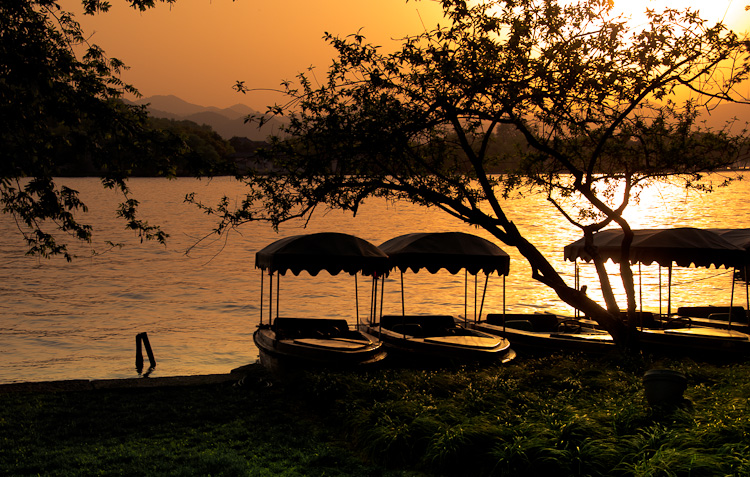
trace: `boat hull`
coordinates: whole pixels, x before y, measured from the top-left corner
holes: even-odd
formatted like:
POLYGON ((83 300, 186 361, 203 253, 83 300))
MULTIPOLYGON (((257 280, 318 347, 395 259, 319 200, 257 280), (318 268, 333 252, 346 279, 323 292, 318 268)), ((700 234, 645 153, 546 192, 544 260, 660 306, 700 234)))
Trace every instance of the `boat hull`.
POLYGON ((549 353, 558 351, 603 354, 612 352, 617 348, 610 334, 596 332, 583 332, 579 333, 567 332, 539 332, 514 329, 491 324, 484 322, 479 322, 468 325, 474 329, 504 337, 512 343, 514 348, 520 352, 549 353))
POLYGON ((421 365, 428 364, 455 364, 483 362, 505 363, 515 358, 516 354, 507 339, 479 331, 456 326, 452 317, 440 315, 425 315, 425 316, 395 317, 384 316, 382 322, 362 326, 366 332, 380 339, 388 349, 389 359, 401 361, 402 364, 417 363, 421 365), (444 326, 435 326, 439 320, 444 326))
POLYGON ((384 360, 388 353, 381 342, 372 336, 357 330, 348 330, 343 333, 332 336, 317 336, 313 333, 302 336, 290 336, 280 333, 268 326, 260 326, 253 335, 254 342, 259 352, 260 363, 273 372, 288 371, 294 369, 354 369, 373 365, 384 360))
POLYGON ((558 351, 603 354, 612 352, 617 349, 613 339, 607 332, 583 326, 575 320, 562 318, 552 314, 489 314, 486 319, 475 322, 468 322, 466 326, 470 328, 506 338, 512 343, 514 349, 520 352, 537 353, 549 353, 558 351))
POLYGON ((738 331, 694 326, 687 328, 665 329, 637 329, 636 335, 640 348, 644 351, 661 354, 668 354, 715 359, 731 359, 750 356, 750 335, 738 331))
POLYGON ((750 323, 744 307, 738 306, 731 307, 725 306, 684 306, 678 308, 677 313, 672 319, 682 320, 687 323, 698 326, 725 329, 729 329, 747 334, 750 333, 750 323))

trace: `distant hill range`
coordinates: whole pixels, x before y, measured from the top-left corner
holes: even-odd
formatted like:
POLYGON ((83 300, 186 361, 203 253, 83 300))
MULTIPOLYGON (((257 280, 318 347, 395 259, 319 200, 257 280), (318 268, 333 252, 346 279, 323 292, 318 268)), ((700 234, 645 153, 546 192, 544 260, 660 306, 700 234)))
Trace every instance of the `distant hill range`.
MULTIPOLYGON (((244 119, 249 115, 260 113, 245 105, 239 104, 224 109, 201 106, 189 103, 173 95, 158 95, 140 99, 132 103, 140 105, 148 104, 148 108, 153 117, 181 120, 189 120, 199 124, 205 124, 211 126, 219 135, 228 140, 233 137, 244 137, 254 141, 265 141, 270 134, 278 134, 281 121, 276 118, 272 118, 259 130, 256 124, 245 124, 244 119)), ((750 120, 750 105, 741 104, 723 103, 710 112, 702 112, 701 116, 709 127, 716 129, 723 127, 729 121, 736 119, 731 128, 732 133, 739 134, 750 120)))
POLYGON ((140 105, 146 105, 152 117, 179 120, 189 120, 201 125, 208 125, 221 136, 227 140, 233 137, 243 137, 255 141, 264 141, 270 135, 279 133, 279 128, 282 123, 277 118, 272 118, 259 130, 257 123, 245 123, 244 119, 248 116, 254 114, 260 116, 260 113, 245 105, 239 104, 224 109, 201 106, 189 103, 173 95, 158 95, 140 99, 130 103, 140 105))

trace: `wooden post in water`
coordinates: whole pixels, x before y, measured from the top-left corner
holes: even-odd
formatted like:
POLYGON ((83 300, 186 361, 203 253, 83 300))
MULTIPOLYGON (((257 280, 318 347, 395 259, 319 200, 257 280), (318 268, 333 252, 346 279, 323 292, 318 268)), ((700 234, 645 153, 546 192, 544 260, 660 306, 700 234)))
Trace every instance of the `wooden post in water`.
POLYGON ((142 337, 140 333, 136 335, 136 353, 135 364, 137 372, 140 374, 143 368, 142 344, 142 337))
POLYGON ((148 359, 149 357, 150 367, 152 368, 156 366, 156 363, 148 337, 146 332, 145 332, 141 334, 143 335, 143 342, 147 353, 148 359))
POLYGON ((146 351, 149 361, 151 370, 156 366, 156 363, 152 349, 146 332, 136 334, 136 368, 139 374, 143 368, 143 364, 142 345, 145 346, 146 351))

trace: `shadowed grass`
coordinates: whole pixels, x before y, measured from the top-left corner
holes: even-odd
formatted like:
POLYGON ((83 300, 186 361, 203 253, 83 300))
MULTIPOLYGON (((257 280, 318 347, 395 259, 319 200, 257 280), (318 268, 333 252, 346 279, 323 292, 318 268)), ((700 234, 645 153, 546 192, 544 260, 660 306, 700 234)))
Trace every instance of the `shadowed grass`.
POLYGON ((168 388, 52 393, 0 394, 0 472, 4 475, 429 475, 681 476, 750 475, 750 364, 717 365, 684 360, 655 361, 647 357, 613 359, 571 356, 519 359, 507 365, 442 369, 385 369, 362 373, 322 372, 305 374, 295 381, 266 386, 262 376, 255 386, 216 385, 168 388), (687 401, 678 407, 652 408, 644 401, 642 373, 655 366, 681 370, 688 378, 687 401))
POLYGON ((452 475, 614 475, 631 476, 654 475, 741 475, 748 470, 750 367, 746 364, 714 365, 686 360, 654 361, 644 357, 617 359, 555 356, 535 359, 521 359, 509 365, 479 369, 466 368, 424 371, 395 369, 356 377, 325 374, 312 377, 310 389, 333 409, 355 444, 373 461, 393 467, 411 466, 428 472, 452 475), (685 395, 689 400, 681 407, 652 409, 644 400, 642 374, 651 367, 667 367, 685 372, 691 385, 685 395), (324 384, 325 391, 318 394, 318 384, 324 384))
POLYGON ((52 393, 21 393, 0 395, 0 475, 358 475, 373 474, 372 468, 364 464, 314 415, 304 411, 304 406, 278 386, 251 389, 232 387, 231 383, 222 385, 145 389, 52 393))

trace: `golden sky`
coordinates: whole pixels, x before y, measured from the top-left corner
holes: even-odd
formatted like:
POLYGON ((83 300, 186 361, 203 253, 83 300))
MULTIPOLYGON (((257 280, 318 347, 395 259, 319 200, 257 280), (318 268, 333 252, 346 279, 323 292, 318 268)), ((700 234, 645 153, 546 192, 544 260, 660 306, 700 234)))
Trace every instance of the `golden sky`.
MULTIPOLYGON (((343 36, 360 30, 372 42, 385 47, 398 45, 397 39, 435 26, 442 19, 439 4, 433 1, 369 0, 179 0, 171 6, 162 4, 144 13, 129 8, 124 0, 112 0, 111 12, 90 17, 81 15, 81 0, 62 0, 62 6, 75 13, 92 42, 102 47, 108 55, 122 60, 132 68, 122 76, 126 81, 136 86, 144 96, 174 94, 189 102, 206 106, 227 107, 240 102, 262 111, 279 97, 260 92, 242 95, 231 89, 236 80, 245 80, 247 87, 276 88, 282 80, 290 79, 314 64, 321 79, 335 52, 321 39, 326 31, 343 36)), ((647 6, 658 8, 668 5, 676 8, 689 6, 699 9, 704 18, 715 20, 722 19, 736 31, 746 31, 750 22, 750 11, 744 11, 750 0, 684 0, 679 2, 663 0, 615 0, 615 7, 629 14, 641 11, 647 6)))
MULTIPOLYGON (((92 17, 75 14, 87 34, 92 35, 90 41, 102 47, 108 55, 123 60, 131 68, 122 77, 136 86, 144 96, 173 94, 189 102, 206 106, 227 107, 241 102, 261 111, 276 101, 263 92, 243 95, 231 89, 236 80, 244 80, 249 87, 277 88, 283 80, 292 79, 313 64, 322 78, 335 53, 322 38, 326 31, 343 36, 362 30, 367 39, 380 45, 397 44, 394 39, 423 30, 422 21, 429 27, 439 22, 442 9, 433 1, 377 0, 209 0, 179 0, 171 6, 160 4, 155 8, 142 13, 129 8, 124 0, 111 0, 112 6, 110 12, 92 17)), ((81 11, 81 0, 64 0, 61 4, 75 12, 81 11)))

